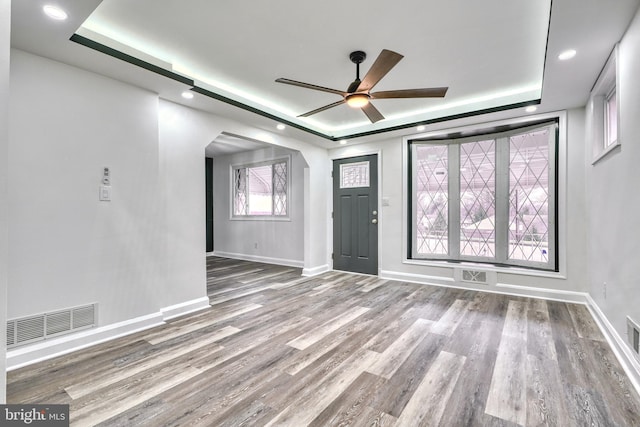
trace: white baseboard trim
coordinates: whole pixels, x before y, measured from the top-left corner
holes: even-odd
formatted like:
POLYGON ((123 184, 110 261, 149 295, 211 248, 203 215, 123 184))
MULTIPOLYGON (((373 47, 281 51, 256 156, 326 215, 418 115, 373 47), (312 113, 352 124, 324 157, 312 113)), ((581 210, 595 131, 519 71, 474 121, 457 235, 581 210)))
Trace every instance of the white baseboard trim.
POLYGON ((210 308, 209 297, 206 296, 204 297, 185 302, 167 307, 161 309, 162 319, 165 321, 181 316, 195 312, 205 309, 210 308))
POLYGON ((331 270, 328 264, 323 265, 309 268, 303 268, 302 272, 302 276, 306 277, 310 277, 318 275, 326 272, 331 271, 331 270))
POLYGON ((304 268, 304 262, 302 261, 278 258, 261 256, 244 254, 232 253, 221 251, 214 251, 211 255, 220 257, 250 261, 271 264, 300 268, 304 268))
POLYGON ((618 333, 592 297, 588 294, 587 301, 587 306, 592 315, 606 339, 615 355, 622 366, 633 387, 640 395, 640 364, 623 338, 618 333))
POLYGON ((163 324, 162 313, 158 312, 102 327, 88 329, 56 338, 46 340, 26 346, 13 349, 7 351, 7 370, 11 371, 35 363, 50 359, 98 344, 163 324))
POLYGON ((494 285, 473 284, 457 281, 453 278, 437 276, 431 276, 418 274, 381 270, 379 274, 380 278, 421 284, 446 287, 460 289, 519 296, 574 303, 587 304, 587 293, 571 291, 566 291, 544 288, 540 288, 498 283, 494 285))
POLYGON ((517 285, 498 283, 494 286, 478 285, 468 285, 464 283, 457 282, 452 278, 422 275, 380 270, 381 278, 415 283, 461 289, 537 298, 564 302, 585 304, 605 337, 616 357, 622 366, 632 386, 640 395, 640 364, 625 341, 615 329, 589 293, 523 286, 517 285))
POLYGON ((532 287, 526 286, 498 283, 494 286, 499 289, 497 292, 509 295, 529 297, 555 301, 582 304, 587 304, 589 294, 585 292, 570 291, 545 288, 532 287))
POLYGON ((383 279, 400 281, 430 285, 438 286, 453 287, 454 279, 440 276, 433 276, 418 274, 400 272, 384 270, 379 270, 379 277, 383 279))

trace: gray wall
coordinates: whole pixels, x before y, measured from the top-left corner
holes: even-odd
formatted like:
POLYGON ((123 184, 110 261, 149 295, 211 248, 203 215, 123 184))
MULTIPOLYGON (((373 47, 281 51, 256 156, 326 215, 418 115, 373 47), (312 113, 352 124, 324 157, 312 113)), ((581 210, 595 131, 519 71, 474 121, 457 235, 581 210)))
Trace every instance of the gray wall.
POLYGON ((626 316, 631 316, 636 322, 640 322, 640 271, 638 264, 640 253, 640 193, 638 189, 640 176, 640 79, 640 10, 636 15, 620 44, 618 67, 619 75, 618 95, 620 100, 619 118, 621 127, 619 136, 622 146, 592 166, 592 149, 586 150, 585 163, 587 177, 589 254, 589 293, 624 340, 626 336, 626 316))
POLYGON ((214 254, 231 254, 244 258, 275 262, 302 267, 304 263, 304 168, 306 164, 300 152, 275 147, 261 150, 240 153, 214 158, 213 167, 214 197, 214 254), (231 219, 231 166, 247 164, 284 157, 291 156, 290 179, 289 220, 250 219, 246 220, 231 219))

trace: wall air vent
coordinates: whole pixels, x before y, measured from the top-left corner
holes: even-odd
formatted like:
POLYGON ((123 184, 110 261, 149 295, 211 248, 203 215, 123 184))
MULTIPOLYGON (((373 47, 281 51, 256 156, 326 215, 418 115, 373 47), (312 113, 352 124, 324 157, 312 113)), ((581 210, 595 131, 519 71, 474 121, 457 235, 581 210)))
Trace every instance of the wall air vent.
POLYGON ((454 280, 458 282, 465 283, 475 284, 480 285, 496 285, 497 281, 497 274, 495 271, 487 270, 479 270, 472 267, 470 268, 459 267, 454 269, 454 280))
POLYGON ((37 339, 43 338, 45 334, 44 329, 45 319, 44 315, 20 319, 16 320, 16 343, 21 343, 30 342, 37 339))
POLYGON ((462 281, 468 282, 475 283, 487 284, 487 275, 485 271, 481 271, 469 270, 464 269, 462 272, 462 281))
POLYGON ((76 307, 58 311, 20 318, 7 320, 7 347, 10 348, 39 341, 56 336, 95 326, 96 322, 97 304, 93 304, 85 306, 76 307))
POLYGON ((8 321, 7 324, 6 335, 7 333, 7 346, 11 346, 14 344, 15 340, 15 321, 8 321))

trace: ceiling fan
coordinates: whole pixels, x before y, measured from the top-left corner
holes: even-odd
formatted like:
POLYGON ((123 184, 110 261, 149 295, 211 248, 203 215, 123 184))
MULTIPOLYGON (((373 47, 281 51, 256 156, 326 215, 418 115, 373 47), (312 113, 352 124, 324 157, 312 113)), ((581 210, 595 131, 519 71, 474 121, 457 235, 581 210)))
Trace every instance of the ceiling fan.
POLYGON ((404 56, 389 50, 383 49, 363 79, 359 79, 360 65, 366 58, 365 52, 361 51, 352 52, 349 56, 350 60, 356 64, 356 78, 348 87, 346 91, 339 90, 279 77, 275 82, 341 95, 343 99, 300 115, 297 117, 307 117, 345 103, 354 108, 360 108, 373 124, 385 118, 369 101, 376 99, 405 98, 440 98, 445 96, 448 87, 412 89, 369 92, 404 56))

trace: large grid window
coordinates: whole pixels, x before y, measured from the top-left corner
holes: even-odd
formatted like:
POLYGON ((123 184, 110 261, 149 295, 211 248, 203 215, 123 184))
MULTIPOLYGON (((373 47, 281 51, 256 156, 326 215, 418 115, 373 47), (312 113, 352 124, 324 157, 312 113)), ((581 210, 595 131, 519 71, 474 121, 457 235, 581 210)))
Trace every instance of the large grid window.
POLYGON ((286 217, 288 213, 288 162, 285 158, 275 161, 251 165, 236 166, 232 168, 233 202, 233 217, 248 217, 252 216, 261 217, 286 217))
POLYGON ((557 126, 555 122, 476 137, 441 140, 410 140, 411 172, 411 258, 479 262, 556 270, 556 166, 557 126))

